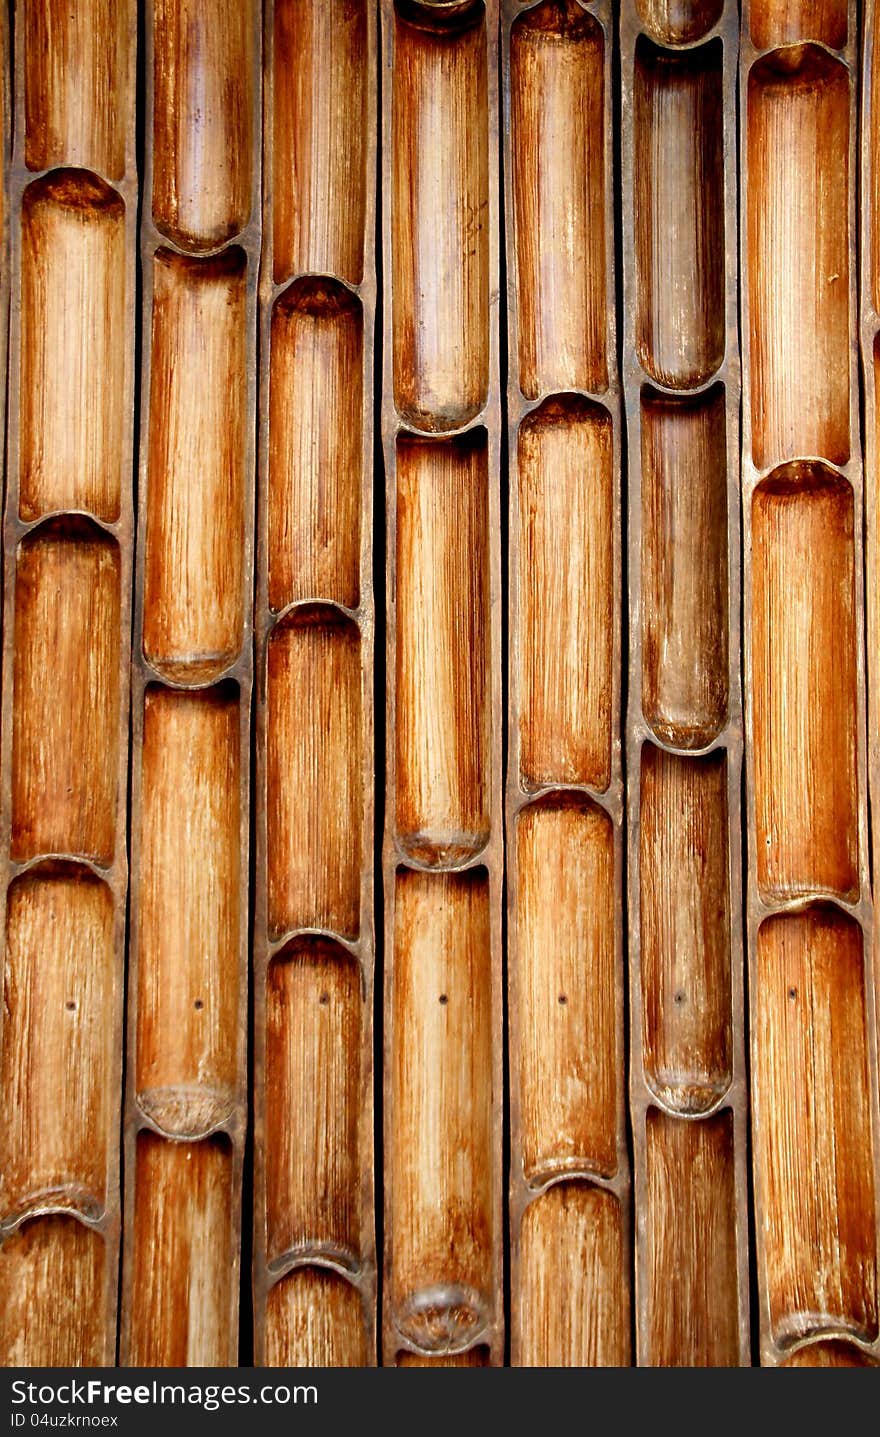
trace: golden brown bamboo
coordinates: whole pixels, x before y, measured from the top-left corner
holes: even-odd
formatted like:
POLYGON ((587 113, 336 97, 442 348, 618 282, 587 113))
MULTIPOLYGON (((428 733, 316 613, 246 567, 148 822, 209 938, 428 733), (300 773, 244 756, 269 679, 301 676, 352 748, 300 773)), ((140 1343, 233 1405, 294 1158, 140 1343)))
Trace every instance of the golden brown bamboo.
POLYGON ((386 1364, 499 1365, 503 1359, 501 1073, 500 553, 499 468, 497 150, 497 0, 439 5, 382 0, 384 73, 382 125, 386 361, 382 411, 388 547, 386 823, 383 865, 385 888, 385 1093, 384 1114, 385 1230, 382 1350, 386 1364))
POLYGON ((2 323, 11 286, 8 459, 4 531, 5 550, 0 904, 5 928, 4 1011, 0 1076, 4 1095, 0 1135, 0 1362, 19 1366, 108 1365, 115 1361, 119 1241, 119 1128, 121 1097, 131 596, 136 182, 135 161, 136 6, 93 0, 74 8, 53 0, 15 6, 14 147, 10 165, 6 6, 1 27, 4 89, 2 323))
POLYGON ((625 1129, 622 910, 622 777, 618 718, 621 690, 620 398, 616 363, 611 81, 615 22, 611 4, 556 0, 527 5, 505 0, 502 23, 508 283, 510 482, 510 688, 508 729, 507 834, 511 1148, 509 1243, 511 1250, 511 1362, 520 1366, 622 1366, 630 1363, 630 1181, 625 1129))
POLYGON ((248 874, 254 461, 256 438, 256 293, 260 243, 260 7, 255 0, 157 0, 148 6, 145 32, 147 159, 140 237, 143 304, 140 473, 132 703, 132 845, 125 1140, 126 1196, 120 1359, 124 1364, 157 1366, 234 1365, 238 1359, 241 1182, 247 1111, 248 874))
POLYGON ((362 1366, 376 1363, 376 1279, 373 1156, 373 647, 372 530, 375 163, 377 68, 376 16, 367 0, 329 7, 320 0, 272 0, 265 5, 264 224, 261 291, 260 458, 256 613, 257 657, 254 1107, 254 1342, 258 1366, 362 1366))
POLYGON ((631 1039, 630 1085, 636 1206, 637 1361, 642 1366, 736 1366, 750 1363, 740 796, 742 756, 739 621, 739 394, 736 209, 736 67, 739 21, 737 4, 649 6, 626 0, 621 11, 623 249, 624 257, 624 395, 628 435, 630 675, 627 717, 629 938, 631 1039))
POLYGON ((880 1183, 871 897, 868 872, 862 550, 863 487, 856 360, 856 236, 857 5, 843 2, 789 6, 755 0, 743 7, 740 74, 742 221, 743 450, 742 476, 748 835, 748 932, 750 979, 753 1162, 761 1359, 763 1365, 868 1365, 878 1349, 877 1252, 880 1183))

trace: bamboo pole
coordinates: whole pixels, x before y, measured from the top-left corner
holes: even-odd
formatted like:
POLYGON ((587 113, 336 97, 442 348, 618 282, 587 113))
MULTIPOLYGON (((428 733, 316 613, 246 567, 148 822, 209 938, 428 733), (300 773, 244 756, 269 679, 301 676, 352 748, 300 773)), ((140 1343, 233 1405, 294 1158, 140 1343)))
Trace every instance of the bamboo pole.
POLYGON ((373 652, 372 529, 376 44, 375 12, 366 0, 335 7, 313 0, 269 0, 265 7, 264 234, 261 291, 261 442, 256 620, 257 648, 254 1136, 255 1140, 254 1283, 256 1362, 271 1366, 373 1365, 376 1360, 376 1278, 373 1191, 373 652))
POLYGON ((385 891, 384 1269, 382 1347, 385 1363, 456 1364, 469 1355, 476 1365, 503 1362, 502 1207, 500 578, 497 168, 497 2, 443 4, 382 2, 383 92, 382 128, 385 361, 382 413, 387 523, 387 649, 385 891))
POLYGON ((750 1364, 740 800, 742 767, 740 673, 739 376, 736 210, 736 83, 739 25, 737 4, 645 7, 626 0, 620 16, 624 289, 623 362, 628 441, 629 613, 629 690, 626 716, 630 1007, 630 1093, 636 1204, 637 1361, 650 1366, 733 1366, 750 1364))
POLYGON ((740 68, 742 251, 744 619, 747 739, 748 927, 750 978, 752 1126, 761 1363, 807 1365, 861 1365, 877 1349, 878 1111, 867 834, 862 538, 863 493, 857 364, 855 192, 858 83, 856 4, 780 6, 775 0, 754 0, 743 7, 740 68))
POLYGON ((614 41, 612 6, 568 1, 523 5, 507 0, 502 23, 508 287, 509 565, 510 642, 507 793, 508 960, 511 1144, 509 1241, 511 1250, 511 1362, 520 1366, 622 1366, 630 1363, 630 1180, 625 1125, 621 747, 617 723, 621 692, 620 396, 616 360, 611 78, 614 41))
POLYGON ((234 1365, 238 1359, 242 1167, 247 1119, 247 986, 252 564, 256 422, 256 292, 260 242, 260 6, 253 0, 157 0, 146 8, 146 158, 140 238, 143 298, 139 508, 132 692, 132 876, 125 1143, 126 1199, 121 1328, 121 1362, 149 1366, 234 1365))
POLYGON ((4 185, 11 255, 8 465, 4 528, 4 610, 2 774, 2 910, 5 928, 4 1011, 0 1076, 4 1098, 0 1128, 0 1361, 20 1366, 109 1365, 115 1361, 119 1239, 119 1124, 121 1097, 131 590, 136 179, 135 166, 135 5, 89 0, 74 8, 57 0, 33 0, 15 10, 14 150, 4 185))

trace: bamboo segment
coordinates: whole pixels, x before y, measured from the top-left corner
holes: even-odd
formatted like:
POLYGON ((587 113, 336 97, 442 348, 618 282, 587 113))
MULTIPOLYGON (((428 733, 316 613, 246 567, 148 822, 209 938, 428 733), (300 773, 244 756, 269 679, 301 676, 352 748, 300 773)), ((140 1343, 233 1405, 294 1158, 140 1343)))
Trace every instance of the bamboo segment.
POLYGON ((364 332, 362 307, 350 290, 333 281, 306 277, 288 286, 273 309, 271 324, 273 367, 270 391, 269 524, 269 605, 274 612, 318 594, 348 609, 358 608, 360 583, 362 446, 359 433, 364 402, 363 387, 364 332), (303 396, 296 406, 288 402, 292 392, 303 396))
POLYGON ((357 961, 342 946, 320 938, 305 937, 291 942, 273 960, 268 973, 266 1025, 267 1127, 277 1135, 277 1145, 266 1152, 267 1242, 272 1258, 312 1243, 329 1255, 345 1253, 356 1262, 359 1248, 360 1177, 358 1144, 359 1070, 363 1017, 357 961), (321 1094, 303 1129, 302 1092, 321 1094))
POLYGON ((267 142, 271 147, 273 280, 281 285, 293 275, 328 274, 355 288, 361 285, 368 268, 365 263, 371 244, 369 218, 373 177, 369 162, 373 148, 370 137, 374 124, 374 70, 365 61, 371 46, 370 7, 361 0, 346 0, 338 6, 275 0, 267 17, 267 49, 271 48, 275 78, 267 142))
POLYGON ((525 10, 512 28, 510 38, 510 119, 518 137, 513 184, 520 289, 518 358, 522 393, 529 399, 566 388, 600 392, 609 384, 605 304, 607 291, 603 80, 605 44, 601 23, 578 5, 541 4, 525 10), (564 169, 552 158, 561 152, 568 158, 564 169))
POLYGON ((16 78, 23 95, 16 96, 16 110, 24 122, 15 126, 18 135, 24 130, 23 164, 30 170, 45 170, 60 166, 83 166, 112 182, 124 181, 131 166, 134 118, 133 61, 135 45, 136 8, 131 4, 112 0, 78 0, 74 6, 67 0, 27 0, 15 7, 24 29, 16 59, 16 78))
POLYGON ((735 82, 739 16, 736 4, 654 4, 625 0, 621 18, 624 299, 624 392, 629 438, 630 683, 627 718, 629 921, 631 1038, 630 1092, 635 1160, 637 1361, 646 1366, 735 1366, 749 1364, 746 1115, 740 875, 740 778, 739 531, 736 457, 739 437, 736 289, 735 82))
POLYGON ((779 1347, 829 1327, 872 1342, 878 1335, 876 1211, 871 1144, 871 1109, 862 941, 859 924, 835 908, 818 906, 799 913, 772 915, 758 929, 756 960, 754 1108, 756 1172, 763 1192, 767 1297, 772 1338, 779 1347))
POLYGON ((193 1143, 169 1142, 147 1131, 138 1133, 134 1182, 135 1226, 132 1243, 132 1309, 130 1342, 139 1366, 213 1366, 216 1353, 225 1350, 229 1320, 229 1255, 235 1241, 233 1229, 233 1165, 231 1147, 224 1137, 193 1143), (180 1273, 188 1274, 188 1283, 181 1282, 180 1273))
POLYGON ((638 281, 635 318, 636 346, 640 365, 648 377, 672 389, 689 389, 700 385, 713 376, 725 356, 723 107, 720 102, 723 46, 717 41, 680 53, 660 49, 642 37, 637 40, 633 70, 633 149, 635 244, 638 281))
POLYGON ((641 817, 639 863, 640 888, 642 1045, 646 1084, 672 1114, 697 1115, 710 1111, 732 1083, 733 1047, 731 1003, 731 923, 728 851, 729 820, 725 753, 716 751, 704 758, 679 757, 645 743, 641 752, 641 817))
POLYGON ((642 706, 645 719, 661 742, 684 750, 709 746, 725 726, 729 701, 729 537, 727 529, 728 456, 724 389, 715 385, 697 398, 674 397, 645 388, 641 397, 642 540, 640 562, 643 599, 641 619, 642 671, 642 706))
POLYGON ((565 1354, 566 1365, 588 1367, 628 1366, 630 1358, 629 1313, 626 1273, 626 1239, 621 1207, 612 1192, 585 1184, 563 1183, 552 1186, 527 1207, 522 1222, 516 1320, 519 1344, 517 1365, 532 1367, 559 1366, 560 1354, 565 1354))
POLYGON ((244 250, 233 246, 213 260, 184 258, 162 248, 154 256, 148 466, 145 539, 143 645, 150 667, 172 680, 187 683, 212 681, 234 661, 240 650, 244 586, 247 391, 247 264, 244 250))
POLYGON ((121 506, 119 455, 126 427, 126 337, 117 320, 125 305, 126 277, 125 206, 116 190, 84 172, 62 169, 28 186, 23 199, 21 251, 21 304, 22 381, 20 511, 23 520, 35 520, 54 511, 82 510, 109 524, 118 520, 121 506))
POLYGON ((396 1119, 394 1179, 388 1216, 395 1238, 391 1299, 399 1334, 425 1353, 466 1348, 491 1319, 493 1272, 493 1174, 487 1158, 492 1148, 492 985, 488 887, 486 870, 441 875, 399 870, 395 887, 395 979, 390 1020, 396 1039, 389 1096, 396 1119))
MULTIPOLYGON (((748 891, 754 1176, 761 1362, 765 1365, 852 1365, 878 1352, 877 1240, 880 1218, 875 994, 871 948, 872 910, 867 861, 862 607, 862 472, 855 349, 855 233, 856 5, 810 3, 783 7, 766 2, 743 7, 740 77, 743 193, 743 433, 744 613, 747 705, 748 891)), ((872 281, 868 265, 862 333, 866 371, 871 369, 874 333, 868 319, 872 281)), ((873 394, 867 377, 866 428, 872 433, 873 394)), ((871 254, 867 223, 864 256, 871 254)))
POLYGON ((274 838, 267 854, 268 928, 274 940, 295 929, 325 929, 355 942, 360 926, 360 882, 364 859, 361 840, 363 796, 361 738, 363 726, 359 629, 335 609, 299 608, 273 630, 268 647, 267 702, 267 820, 274 838))
POLYGON ((683 1122, 657 1109, 649 1109, 646 1121, 647 1159, 646 1220, 650 1282, 646 1323, 654 1366, 740 1366, 740 1343, 738 1301, 737 1204, 733 1117, 728 1108, 701 1122, 683 1122), (679 1274, 670 1292, 669 1273, 679 1274))
POLYGON ((397 777, 396 826, 402 848, 412 859, 430 866, 457 864, 479 853, 489 838, 491 721, 489 709, 488 636, 489 581, 488 456, 486 431, 474 430, 452 442, 401 438, 397 448, 397 632, 396 655, 397 725, 397 777))
POLYGON ((547 400, 524 417, 519 430, 516 522, 520 549, 519 581, 522 607, 518 681, 520 693, 519 738, 523 778, 528 789, 555 784, 584 784, 603 791, 610 783, 614 659, 613 544, 614 478, 613 424, 607 410, 574 394, 547 400))
POLYGON ((13 668, 11 857, 17 864, 52 853, 82 856, 105 868, 112 866, 117 838, 117 790, 119 759, 121 562, 117 539, 87 522, 75 520, 65 533, 63 521, 52 521, 27 534, 20 543, 15 581, 15 628, 13 668), (69 694, 83 695, 72 712, 58 704, 56 695, 45 682, 51 668, 69 694))
POLYGON ((112 1085, 115 1064, 113 1014, 114 945, 112 900, 104 882, 76 864, 54 864, 27 871, 13 880, 7 895, 5 1023, 0 1081, 8 1104, 3 1119, 0 1200, 3 1212, 20 1217, 74 1195, 84 1217, 99 1218, 107 1202, 109 1149, 116 1116, 112 1085), (43 962, 37 968, 31 959, 39 951, 43 962))
MULTIPOLYGON (((3 1024, 0 1069, 5 1099, 0 1134, 0 1359, 5 1366, 108 1365, 115 1361, 119 1242, 119 1125, 125 913, 132 509, 135 169, 135 5, 34 0, 16 8, 14 79, 15 145, 10 161, 4 132, 2 306, 4 373, 6 306, 11 291, 5 550, 0 908, 5 923, 3 1024)), ((8 128, 6 9, 2 18, 3 119, 8 128)))
POLYGON ((239 750, 237 687, 232 685, 193 694, 152 685, 145 691, 140 842, 139 943, 141 974, 138 1013, 136 1089, 139 1108, 161 1132, 181 1138, 214 1130, 231 1118, 236 1098, 236 1037, 243 997, 236 959, 241 918, 238 792, 242 759, 239 750))
POLYGON ((747 220, 747 265, 750 359, 750 414, 753 461, 757 469, 801 457, 817 456, 841 466, 850 458, 850 362, 849 347, 850 281, 848 216, 850 131, 850 78, 843 64, 810 45, 796 61, 788 51, 762 58, 749 70, 746 97, 748 108, 747 157, 749 184, 745 196, 747 220))
POLYGON ((267 1295, 265 1325, 266 1341, 264 1366, 284 1367, 294 1355, 297 1366, 362 1367, 374 1361, 365 1339, 367 1324, 359 1292, 353 1284, 331 1269, 306 1265, 297 1267, 272 1286, 267 1295))
POLYGON ((849 482, 818 465, 797 465, 778 470, 756 490, 752 503, 752 674, 757 880, 764 901, 823 890, 852 900, 859 896, 856 642, 853 495, 849 482))
POLYGON ((362 1366, 376 1363, 376 1287, 373 1170, 373 644, 372 537, 375 109, 377 52, 375 10, 364 0, 329 7, 318 0, 271 0, 264 7, 266 57, 264 127, 266 175, 261 305, 259 540, 256 595, 257 687, 254 1104, 254 1361, 266 1366, 362 1366))
POLYGON ((629 1173, 624 1124, 623 985, 621 930, 622 786, 616 720, 620 699, 620 565, 619 387, 612 366, 616 355, 611 93, 613 7, 554 0, 527 6, 508 0, 502 26, 506 134, 506 218, 509 271, 510 576, 511 690, 508 726, 508 953, 511 1077, 511 1359, 514 1365, 628 1365, 630 1360, 629 1173))
POLYGON ((442 6, 382 0, 382 34, 388 72, 382 121, 386 345, 383 415, 388 534, 388 675, 385 879, 385 1219, 383 1357, 391 1365, 410 1355, 441 1365, 479 1353, 473 1364, 501 1365, 503 1353, 501 1190, 501 1058, 500 570, 498 337, 494 319, 498 280, 496 35, 498 0, 442 6))
POLYGON ((399 5, 393 11, 392 114, 392 183, 391 272, 394 405, 402 421, 419 430, 440 431, 467 426, 487 404, 490 360, 489 277, 489 70, 487 62, 488 33, 483 4, 466 5, 463 19, 454 14, 450 29, 442 15, 432 15, 430 4, 415 5, 417 21, 407 18, 399 5))
POLYGON ((517 979, 521 989, 523 1013, 520 1036, 519 1101, 524 1175, 531 1184, 540 1184, 556 1173, 587 1168, 609 1178, 617 1164, 617 1114, 619 1106, 615 1013, 615 870, 613 824, 606 811, 581 794, 566 793, 525 807, 516 821, 515 858, 518 877, 517 912, 517 979))
POLYGON ((115 1299, 107 1289, 105 1243, 99 1234, 70 1215, 52 1214, 24 1224, 8 1235, 0 1251, 0 1335, 4 1366, 28 1367, 36 1352, 42 1365, 64 1367, 110 1365, 111 1357, 100 1317, 115 1299))
POLYGON ((146 14, 148 132, 152 134, 140 232, 143 303, 140 482, 133 685, 132 881, 125 1142, 127 1175, 120 1360, 132 1366, 228 1365, 237 1362, 242 1165, 247 1111, 246 1069, 250 693, 252 668, 250 624, 256 397, 256 294, 259 247, 260 8, 254 0, 154 0, 146 14))
POLYGON ((245 228, 250 218, 253 200, 255 148, 253 86, 258 39, 249 5, 236 0, 156 0, 153 9, 153 58, 152 209, 157 228, 183 250, 221 246, 245 228))

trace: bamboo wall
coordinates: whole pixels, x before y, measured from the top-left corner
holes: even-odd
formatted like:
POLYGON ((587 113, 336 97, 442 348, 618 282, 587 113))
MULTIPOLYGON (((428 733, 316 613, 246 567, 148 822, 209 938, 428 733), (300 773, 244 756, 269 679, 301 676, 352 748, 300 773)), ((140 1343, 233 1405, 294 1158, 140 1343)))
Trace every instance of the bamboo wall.
POLYGON ((12 1366, 871 1366, 879 1363, 880 1128, 873 886, 880 791, 880 122, 875 0, 78 0, 13 0, 0 8, 0 412, 4 433, 0 871, 4 998, 0 1026, 0 1362, 12 1366))

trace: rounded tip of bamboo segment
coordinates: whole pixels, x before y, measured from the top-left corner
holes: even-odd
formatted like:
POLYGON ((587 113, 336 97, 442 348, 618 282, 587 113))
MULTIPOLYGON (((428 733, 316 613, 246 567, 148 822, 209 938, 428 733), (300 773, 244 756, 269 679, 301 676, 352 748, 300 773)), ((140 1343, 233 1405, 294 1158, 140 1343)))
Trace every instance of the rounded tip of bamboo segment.
POLYGON ((699 40, 715 27, 721 17, 724 7, 723 0, 692 0, 684 5, 671 0, 637 0, 637 11, 644 30, 654 40, 661 45, 689 44, 699 40))
POLYGON ((751 72, 749 82, 750 88, 765 85, 775 79, 796 77, 802 87, 808 88, 814 85, 820 85, 831 77, 841 76, 844 84, 846 73, 844 65, 824 48, 810 42, 784 45, 761 57, 755 64, 751 72))
POLYGON ((461 22, 467 22, 483 15, 485 7, 484 0, 396 0, 396 10, 402 18, 415 23, 435 27, 456 26, 461 22))
POLYGON ((176 1087, 146 1089, 137 1094, 138 1107, 151 1124, 164 1136, 176 1140, 199 1140, 215 1132, 229 1120, 234 1111, 235 1099, 231 1091, 220 1088, 213 1089, 176 1087))
POLYGON ((780 1368, 860 1368, 871 1368, 879 1366, 877 1361, 858 1347, 846 1341, 836 1340, 822 1340, 802 1347, 779 1363, 780 1368))
POLYGON ((489 1314, 484 1298, 472 1288, 456 1284, 437 1283, 415 1292, 402 1304, 398 1312, 396 1325, 401 1336, 426 1354, 453 1354, 462 1352, 471 1346, 488 1325, 489 1314))

